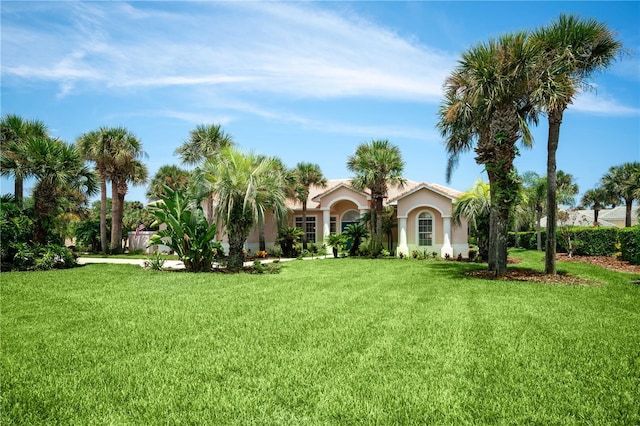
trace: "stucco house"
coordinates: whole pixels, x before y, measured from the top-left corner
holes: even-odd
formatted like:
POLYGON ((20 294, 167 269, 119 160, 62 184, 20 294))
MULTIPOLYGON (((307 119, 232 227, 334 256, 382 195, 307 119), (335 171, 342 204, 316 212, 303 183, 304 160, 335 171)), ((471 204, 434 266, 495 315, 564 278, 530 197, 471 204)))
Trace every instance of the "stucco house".
MULTIPOLYGON (((624 205, 609 209, 603 209, 599 210, 598 219, 598 226, 603 227, 612 227, 625 228, 626 208, 624 205)), ((571 209, 567 211, 569 217, 564 221, 558 219, 558 226, 595 226, 594 221, 594 210, 585 210, 571 209)), ((632 206, 631 217, 631 226, 638 225, 638 220, 639 206, 632 206)), ((541 219, 541 227, 546 229, 547 220, 546 216, 541 219)))
MULTIPOLYGON (((391 251, 396 250, 396 254, 408 255, 415 249, 439 252, 442 257, 468 256, 467 222, 463 220, 460 226, 453 226, 451 220, 454 201, 462 194, 457 191, 437 184, 421 183, 407 180, 403 188, 392 187, 388 188, 388 197, 385 201, 385 206, 392 206, 397 224, 392 233, 393 247, 386 247, 391 251)), ((287 225, 302 228, 306 233, 307 241, 322 245, 328 235, 341 232, 348 225, 359 221, 360 217, 369 211, 370 195, 367 191, 358 191, 351 186, 349 179, 328 180, 327 187, 311 186, 307 203, 307 226, 305 231, 302 221, 302 202, 289 201, 290 214, 287 225)), ((271 216, 267 216, 264 232, 266 247, 274 246, 277 235, 277 225, 271 216)), ((247 249, 253 252, 259 249, 259 230, 254 228, 247 241, 247 249)))

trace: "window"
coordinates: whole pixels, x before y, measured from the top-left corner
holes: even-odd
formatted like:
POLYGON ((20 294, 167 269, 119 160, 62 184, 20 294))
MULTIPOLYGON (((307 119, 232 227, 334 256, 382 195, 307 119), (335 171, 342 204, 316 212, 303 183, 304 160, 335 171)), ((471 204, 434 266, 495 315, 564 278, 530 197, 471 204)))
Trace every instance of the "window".
POLYGON ((335 216, 331 216, 330 219, 330 234, 336 234, 337 232, 337 217, 335 216))
POLYGON ((418 244, 421 246, 433 246, 433 217, 430 213, 426 212, 422 212, 418 217, 418 244))
POLYGON ((316 216, 307 216, 306 230, 304 229, 303 224, 303 217, 295 217, 295 227, 296 227, 306 232, 306 238, 307 242, 316 242, 316 216))

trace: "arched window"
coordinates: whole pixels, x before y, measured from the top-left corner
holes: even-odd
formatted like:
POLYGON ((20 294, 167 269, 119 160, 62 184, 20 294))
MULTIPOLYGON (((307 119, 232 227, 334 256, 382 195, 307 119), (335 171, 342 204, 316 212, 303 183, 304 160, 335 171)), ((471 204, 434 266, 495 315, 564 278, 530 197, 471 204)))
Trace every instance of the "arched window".
POLYGON ((433 246, 433 235, 434 231, 433 226, 433 217, 431 213, 427 212, 423 212, 419 214, 417 223, 418 229, 418 246, 433 246))

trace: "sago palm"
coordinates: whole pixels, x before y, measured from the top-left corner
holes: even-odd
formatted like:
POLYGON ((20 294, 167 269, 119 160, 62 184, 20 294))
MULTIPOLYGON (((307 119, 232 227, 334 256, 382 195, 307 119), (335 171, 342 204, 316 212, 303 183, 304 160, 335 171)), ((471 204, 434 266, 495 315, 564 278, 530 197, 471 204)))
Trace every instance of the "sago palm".
POLYGON ((489 224, 491 205, 490 188, 489 184, 478 179, 475 184, 458 199, 453 206, 452 223, 456 226, 460 226, 464 217, 467 221, 472 235, 476 237, 476 241, 478 246, 479 254, 484 261, 487 261, 489 246, 489 224))

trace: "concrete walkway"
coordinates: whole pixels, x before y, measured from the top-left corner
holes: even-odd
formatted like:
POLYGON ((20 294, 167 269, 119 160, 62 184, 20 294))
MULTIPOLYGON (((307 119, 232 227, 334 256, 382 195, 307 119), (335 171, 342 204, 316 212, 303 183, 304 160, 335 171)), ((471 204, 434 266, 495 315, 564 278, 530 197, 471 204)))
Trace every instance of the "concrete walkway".
MULTIPOLYGON (((76 262, 81 265, 90 264, 102 264, 106 263, 115 264, 131 264, 143 267, 146 259, 133 259, 111 258, 78 257, 76 262)), ((185 267, 183 262, 178 260, 165 260, 163 268, 170 269, 184 269, 185 267)), ((304 260, 311 260, 328 258, 332 258, 332 256, 317 256, 312 258, 310 257, 302 259, 304 260)), ((279 262, 285 262, 295 260, 297 260, 292 258, 281 258, 279 262)), ((265 259, 260 261, 263 263, 271 263, 276 259, 265 259)), ((253 266, 253 261, 244 262, 244 266, 253 266)))

